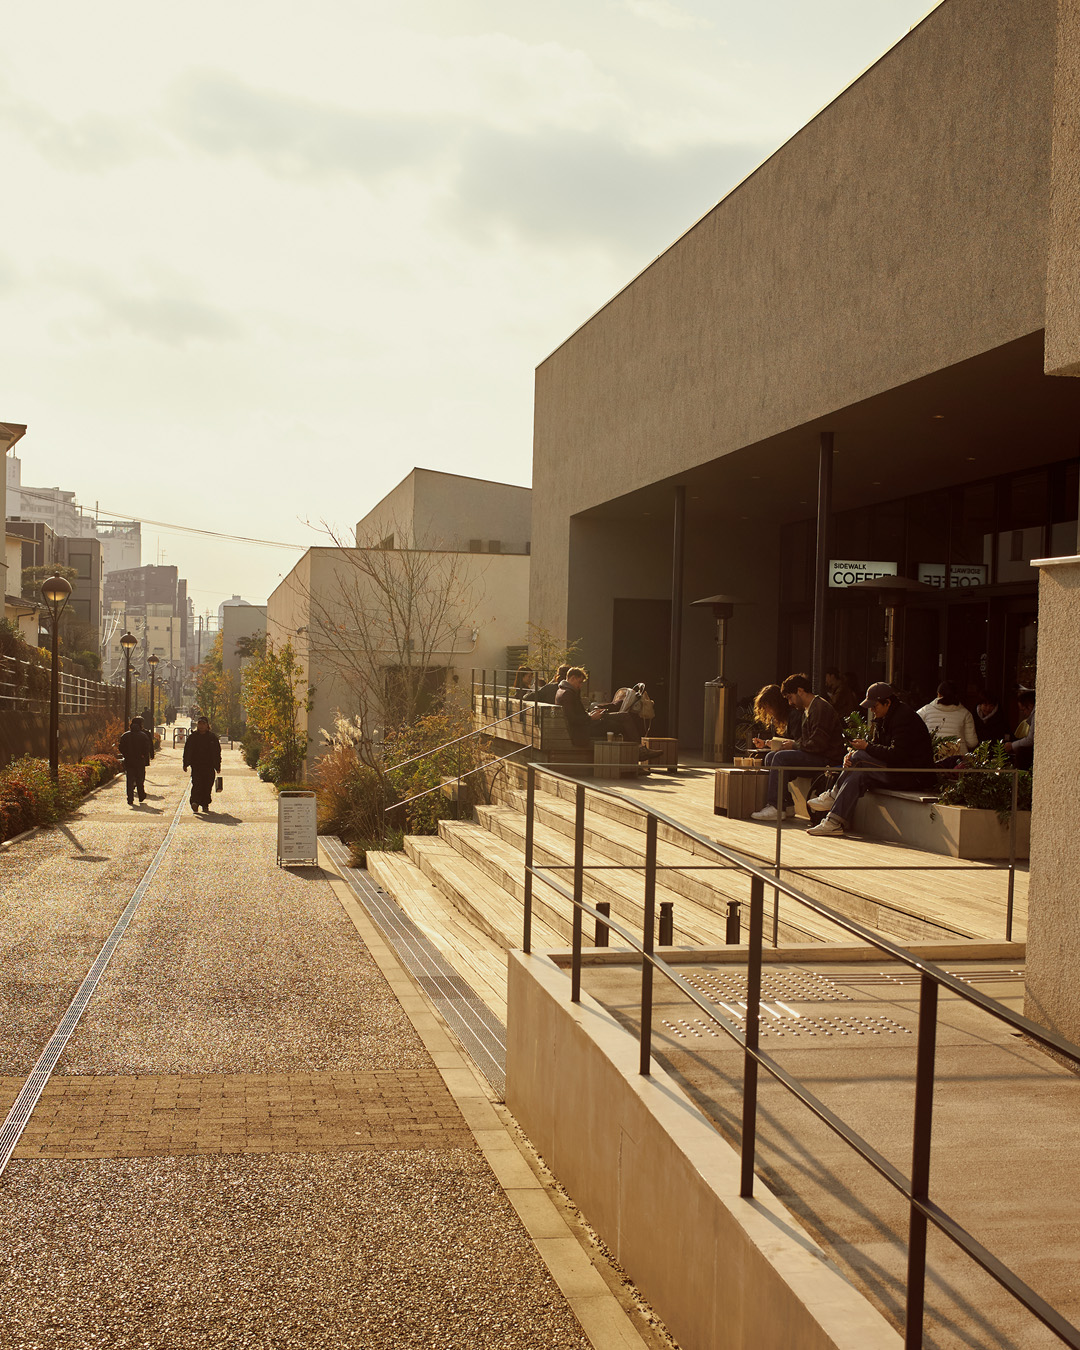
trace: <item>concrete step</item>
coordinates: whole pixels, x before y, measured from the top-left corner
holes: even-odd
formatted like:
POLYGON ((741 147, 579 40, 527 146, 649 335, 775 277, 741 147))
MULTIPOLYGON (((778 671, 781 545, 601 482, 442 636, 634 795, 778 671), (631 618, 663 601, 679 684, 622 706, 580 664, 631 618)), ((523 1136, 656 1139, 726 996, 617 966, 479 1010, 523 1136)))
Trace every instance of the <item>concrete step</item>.
POLYGON ((439 890, 403 852, 368 853, 367 870, 375 883, 392 896, 416 925, 505 1025, 507 973, 506 949, 476 925, 439 890))

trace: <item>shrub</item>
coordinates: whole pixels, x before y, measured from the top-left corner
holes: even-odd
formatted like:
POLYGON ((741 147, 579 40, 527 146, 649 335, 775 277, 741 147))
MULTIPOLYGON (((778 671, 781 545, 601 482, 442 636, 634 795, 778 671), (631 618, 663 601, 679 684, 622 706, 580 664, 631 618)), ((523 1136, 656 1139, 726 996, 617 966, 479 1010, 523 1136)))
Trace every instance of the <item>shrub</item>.
POLYGON ((241 744, 242 756, 249 767, 253 769, 257 768, 262 751, 262 746, 260 740, 249 733, 244 738, 241 744))
POLYGON ((87 790, 114 776, 121 762, 113 756, 96 755, 76 764, 59 765, 58 782, 54 784, 51 778, 47 761, 26 757, 16 760, 0 773, 0 839, 8 839, 34 826, 52 824, 76 808, 87 790))
MULTIPOLYGON (((945 785, 938 798, 941 803, 996 811, 1001 822, 1008 823, 1011 814, 1012 794, 1012 764, 999 742, 984 742, 966 757, 965 766, 993 770, 993 773, 963 774, 944 778, 945 785)), ((1032 774, 1025 771, 1018 774, 1017 801, 1019 810, 1030 810, 1032 801, 1032 774)))

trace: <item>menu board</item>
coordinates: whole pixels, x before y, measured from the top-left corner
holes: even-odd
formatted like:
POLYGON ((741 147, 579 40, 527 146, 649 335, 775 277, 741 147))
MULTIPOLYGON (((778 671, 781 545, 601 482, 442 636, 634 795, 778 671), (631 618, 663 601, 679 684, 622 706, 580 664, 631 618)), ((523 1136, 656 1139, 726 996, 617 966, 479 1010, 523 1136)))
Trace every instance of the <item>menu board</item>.
POLYGON ((277 861, 279 866, 295 863, 317 863, 317 847, 316 797, 314 792, 283 792, 278 797, 277 861))

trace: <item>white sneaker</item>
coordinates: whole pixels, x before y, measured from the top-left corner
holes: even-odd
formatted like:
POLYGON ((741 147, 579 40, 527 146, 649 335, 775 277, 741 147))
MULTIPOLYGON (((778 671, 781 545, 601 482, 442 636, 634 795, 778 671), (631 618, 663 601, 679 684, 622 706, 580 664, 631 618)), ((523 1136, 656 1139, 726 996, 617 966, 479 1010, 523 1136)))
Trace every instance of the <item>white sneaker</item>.
POLYGON ((829 814, 818 824, 810 828, 805 832, 809 835, 820 836, 841 836, 844 832, 843 822, 829 814))
POLYGON ((817 811, 826 812, 830 812, 835 803, 836 797, 836 793, 831 790, 826 790, 818 795, 807 800, 807 806, 817 811))
MULTIPOLYGON (((772 805, 767 805, 758 811, 753 813, 750 818, 753 820, 761 822, 774 822, 779 818, 779 813, 776 807, 772 805)), ((794 806, 789 806, 784 809, 783 818, 788 819, 793 818, 795 813, 794 806)))

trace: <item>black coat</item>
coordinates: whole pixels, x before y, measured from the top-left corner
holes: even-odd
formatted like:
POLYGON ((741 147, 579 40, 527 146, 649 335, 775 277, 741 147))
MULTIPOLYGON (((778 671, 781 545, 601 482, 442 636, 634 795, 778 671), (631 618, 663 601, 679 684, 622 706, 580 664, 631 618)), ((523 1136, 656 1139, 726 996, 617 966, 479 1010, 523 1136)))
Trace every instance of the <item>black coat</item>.
POLYGON ((579 690, 565 680, 559 684, 555 700, 556 705, 562 709, 571 741, 576 746, 586 746, 594 739, 590 720, 582 702, 579 690))
POLYGON ((1000 707, 996 707, 992 713, 984 720, 976 710, 973 714, 976 732, 980 742, 991 741, 1011 740, 1011 729, 1005 714, 1000 707))
MULTIPOLYGON (((870 754, 891 768, 932 768, 934 762, 932 735, 916 710, 894 698, 890 703, 885 717, 871 725, 868 750, 870 754)), ((906 774, 896 785, 899 790, 916 790, 930 785, 934 781, 931 774, 906 774)))
POLYGON ((131 729, 120 736, 118 743, 118 748, 126 766, 148 765, 154 756, 154 751, 152 738, 147 732, 137 729, 131 729))
POLYGON ((216 773, 221 769, 221 749, 219 739, 211 732, 204 734, 196 732, 186 738, 183 759, 183 767, 216 773))

